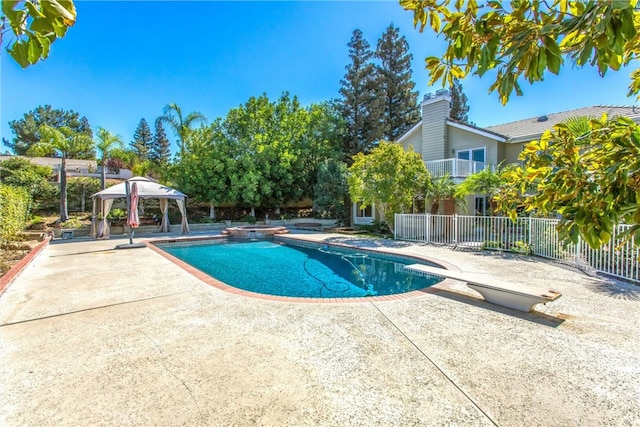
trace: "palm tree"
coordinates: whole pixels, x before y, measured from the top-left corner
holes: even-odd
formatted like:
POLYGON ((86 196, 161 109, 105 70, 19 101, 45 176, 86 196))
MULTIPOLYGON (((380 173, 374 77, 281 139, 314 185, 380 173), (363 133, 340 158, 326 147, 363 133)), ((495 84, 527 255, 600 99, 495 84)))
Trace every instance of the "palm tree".
POLYGON ((123 141, 121 136, 113 134, 107 130, 99 126, 97 133, 96 147, 100 154, 101 174, 101 188, 103 191, 106 187, 106 163, 111 155, 113 150, 117 148, 122 149, 123 145, 123 141))
MULTIPOLYGON (((493 199, 505 183, 504 176, 505 168, 498 164, 495 168, 488 167, 467 177, 463 182, 459 184, 456 191, 459 197, 464 197, 471 194, 481 194, 487 197, 490 213, 493 214, 495 209, 493 199)), ((509 165, 508 168, 515 167, 515 165, 509 165)))
POLYGON ((178 140, 180 151, 180 156, 183 157, 185 152, 186 138, 188 130, 192 129, 198 122, 204 124, 206 123, 206 117, 202 114, 198 112, 192 112, 184 117, 181 108, 175 103, 170 103, 164 107, 162 116, 158 117, 158 120, 162 123, 168 125, 173 131, 178 140))
POLYGON ((76 152, 91 151, 94 142, 90 136, 73 131, 71 128, 64 126, 57 129, 47 125, 42 125, 39 129, 41 135, 41 139, 30 147, 27 154, 36 156, 52 152, 61 157, 60 184, 60 220, 65 223, 68 219, 67 198, 66 158, 76 152))
POLYGON ((462 205, 462 197, 458 196, 456 190, 457 187, 452 178, 448 174, 435 178, 428 178, 425 183, 423 190, 426 199, 431 199, 432 203, 430 211, 433 215, 438 214, 441 201, 448 199, 452 199, 457 206, 462 205))

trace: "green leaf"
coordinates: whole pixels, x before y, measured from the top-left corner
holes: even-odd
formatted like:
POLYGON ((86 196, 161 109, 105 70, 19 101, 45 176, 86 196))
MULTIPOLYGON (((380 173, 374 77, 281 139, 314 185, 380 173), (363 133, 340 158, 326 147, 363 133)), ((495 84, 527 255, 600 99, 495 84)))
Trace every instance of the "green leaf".
POLYGON ((42 48, 41 59, 45 59, 48 57, 50 49, 51 42, 49 38, 36 33, 35 35, 40 43, 40 44, 42 48))
POLYGON ((31 1, 27 0, 25 3, 30 15, 34 18, 37 17, 45 17, 37 7, 37 6, 32 3, 31 1))
POLYGON ((76 20, 76 14, 75 7, 72 1, 64 0, 47 0, 41 2, 42 8, 46 16, 52 19, 61 18, 65 26, 70 26, 74 24, 76 20))
POLYGON ((27 41, 21 40, 22 41, 15 42, 8 50, 13 59, 23 68, 27 68, 30 64, 28 57, 28 51, 29 49, 27 41))
POLYGON ((45 18, 35 18, 30 25, 30 29, 34 32, 40 33, 42 35, 47 36, 54 33, 54 27, 53 22, 45 18))
POLYGON ((34 64, 40 60, 43 51, 42 46, 40 42, 37 37, 30 33, 30 37, 28 41, 28 45, 27 58, 29 63, 34 64))
POLYGON ((548 49, 545 49, 545 55, 547 63, 547 69, 551 72, 557 75, 560 71, 561 63, 561 59, 548 49))

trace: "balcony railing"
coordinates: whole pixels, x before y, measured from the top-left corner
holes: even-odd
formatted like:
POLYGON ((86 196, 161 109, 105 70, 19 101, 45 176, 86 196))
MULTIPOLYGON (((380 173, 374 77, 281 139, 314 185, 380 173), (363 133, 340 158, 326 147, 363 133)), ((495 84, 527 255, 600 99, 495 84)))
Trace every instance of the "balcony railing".
POLYGON ((430 161, 425 161, 426 168, 433 177, 439 177, 447 174, 453 178, 464 178, 474 173, 481 171, 490 166, 488 163, 454 158, 447 159, 430 161))

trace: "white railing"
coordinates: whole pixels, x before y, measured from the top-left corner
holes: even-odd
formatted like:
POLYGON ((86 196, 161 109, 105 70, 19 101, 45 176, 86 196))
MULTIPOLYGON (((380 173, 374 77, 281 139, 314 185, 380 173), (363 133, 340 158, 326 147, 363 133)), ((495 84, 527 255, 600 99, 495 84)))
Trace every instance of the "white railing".
POLYGON ((547 258, 559 260, 583 267, 590 267, 598 272, 640 283, 640 245, 635 245, 633 240, 624 242, 620 236, 624 231, 630 229, 630 225, 618 225, 614 228, 612 237, 609 243, 595 250, 581 240, 576 244, 563 245, 558 236, 556 228, 558 220, 541 218, 517 218, 515 223, 506 217, 416 214, 395 214, 394 239, 430 243, 469 248, 502 250, 532 254, 547 258))
POLYGON ((426 161, 425 165, 427 169, 432 176, 437 177, 448 175, 453 178, 460 177, 467 177, 472 174, 481 171, 487 167, 487 163, 461 159, 453 158, 448 159, 428 161, 426 161))

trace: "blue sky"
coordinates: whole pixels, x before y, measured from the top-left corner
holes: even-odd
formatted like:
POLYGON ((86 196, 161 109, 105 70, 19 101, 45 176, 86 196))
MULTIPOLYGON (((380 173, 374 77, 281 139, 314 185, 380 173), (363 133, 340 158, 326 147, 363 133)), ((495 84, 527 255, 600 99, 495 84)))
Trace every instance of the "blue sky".
MULTIPOLYGON (((445 44, 430 32, 420 33, 413 27, 413 14, 403 10, 396 1, 325 1, 233 2, 211 1, 186 2, 168 1, 76 1, 78 16, 76 25, 70 29, 66 37, 55 42, 48 59, 23 71, 4 51, 1 55, 1 104, 0 117, 2 137, 13 138, 8 123, 40 105, 50 104, 55 108, 72 109, 87 117, 93 128, 100 126, 120 135, 128 145, 139 122, 144 116, 151 125, 167 103, 176 102, 185 112, 200 111, 211 121, 255 96, 265 93, 273 100, 285 91, 297 96, 303 105, 339 97, 339 82, 349 61, 347 45, 354 29, 360 29, 373 48, 388 25, 393 23, 408 40, 413 58, 413 77, 420 97, 441 87, 427 87, 428 77, 423 65, 425 56, 442 54, 445 44)), ((469 100, 470 119, 482 127, 597 104, 633 105, 636 99, 626 97, 629 69, 610 73, 602 80, 593 68, 575 69, 568 65, 561 73, 533 86, 524 83, 525 96, 513 98, 506 107, 501 106, 496 95, 487 93, 492 80, 469 77, 462 82, 469 100)))

